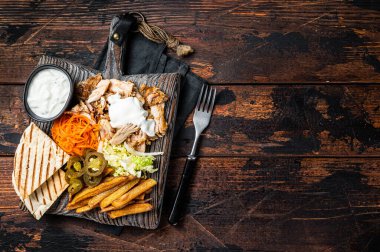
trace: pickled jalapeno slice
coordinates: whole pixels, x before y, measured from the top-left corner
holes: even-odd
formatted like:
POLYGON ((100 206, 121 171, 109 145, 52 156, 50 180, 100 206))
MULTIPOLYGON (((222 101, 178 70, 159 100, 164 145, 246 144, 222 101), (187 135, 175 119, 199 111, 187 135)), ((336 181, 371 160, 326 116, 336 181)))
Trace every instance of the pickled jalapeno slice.
POLYGON ((70 184, 68 188, 68 191, 70 195, 73 195, 77 193, 83 188, 83 184, 81 180, 76 178, 72 178, 74 179, 71 179, 69 184, 70 184))
POLYGON ((83 179, 85 184, 88 186, 93 187, 97 185, 101 182, 102 178, 101 174, 100 176, 91 176, 86 173, 86 174, 83 175, 83 179))
POLYGON ((89 152, 86 152, 85 161, 84 163, 85 173, 90 176, 95 177, 96 177, 102 174, 103 171, 107 165, 107 162, 104 157, 102 153, 101 153, 93 151, 89 152))

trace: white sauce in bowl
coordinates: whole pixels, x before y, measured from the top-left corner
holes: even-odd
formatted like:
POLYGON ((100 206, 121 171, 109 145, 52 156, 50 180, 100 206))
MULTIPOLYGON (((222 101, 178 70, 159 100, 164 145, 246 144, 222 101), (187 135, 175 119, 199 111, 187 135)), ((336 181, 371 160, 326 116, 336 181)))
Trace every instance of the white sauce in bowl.
POLYGON ((140 127, 143 132, 152 137, 155 135, 155 121, 151 119, 145 119, 148 115, 147 111, 143 109, 141 102, 135 97, 129 97, 121 99, 119 94, 115 94, 108 97, 109 107, 109 111, 110 121, 111 127, 116 128, 120 128, 125 125, 129 123, 133 124, 140 127))
POLYGON ((38 72, 32 79, 29 85, 27 95, 27 103, 31 111, 36 115, 42 118, 47 119, 52 118, 56 116, 61 112, 65 105, 69 97, 70 93, 70 81, 67 75, 63 72, 53 68, 48 69, 44 69, 38 72))

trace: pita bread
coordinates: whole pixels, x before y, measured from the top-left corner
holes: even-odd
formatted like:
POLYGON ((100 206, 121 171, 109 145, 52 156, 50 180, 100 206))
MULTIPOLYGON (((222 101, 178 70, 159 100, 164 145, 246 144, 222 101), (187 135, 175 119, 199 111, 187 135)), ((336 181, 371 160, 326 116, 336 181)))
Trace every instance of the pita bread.
POLYGON ((20 198, 23 200, 27 199, 33 192, 43 184, 67 162, 70 156, 66 153, 47 135, 32 122, 24 132, 21 138, 20 143, 17 148, 14 159, 14 184, 15 190, 19 192, 20 198))
MULTIPOLYGON (((16 193, 20 198, 23 202, 25 206, 34 217, 38 220, 43 216, 52 205, 65 190, 69 186, 65 180, 65 174, 63 170, 59 170, 28 197, 24 200, 22 199, 19 191, 15 188, 16 193)), ((12 181, 15 185, 15 174, 13 171, 12 176, 12 181)))

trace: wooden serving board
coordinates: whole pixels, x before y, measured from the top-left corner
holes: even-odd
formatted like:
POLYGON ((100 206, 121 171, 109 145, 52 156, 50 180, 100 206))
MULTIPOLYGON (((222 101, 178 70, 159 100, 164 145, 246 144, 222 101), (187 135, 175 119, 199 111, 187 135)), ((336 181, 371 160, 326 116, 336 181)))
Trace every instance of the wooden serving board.
MULTIPOLYGON (((119 75, 117 69, 109 70, 116 61, 108 60, 106 65, 106 69, 102 72, 103 78, 113 78, 123 80, 130 80, 139 86, 144 83, 149 86, 157 86, 170 97, 165 106, 165 114, 168 124, 168 129, 165 136, 155 141, 147 148, 147 152, 158 151, 163 151, 164 155, 156 157, 154 165, 158 168, 157 172, 148 176, 159 182, 153 190, 151 194, 154 210, 147 213, 140 214, 121 217, 116 219, 110 219, 106 213, 99 213, 99 209, 95 209, 91 211, 82 214, 78 214, 73 211, 67 211, 65 208, 68 202, 68 195, 67 190, 47 212, 51 214, 70 216, 92 220, 104 224, 120 226, 134 226, 149 229, 154 229, 158 227, 160 220, 165 185, 172 140, 178 100, 180 89, 180 75, 176 73, 164 74, 150 74, 126 76, 119 75)), ((74 83, 76 83, 98 73, 97 71, 60 59, 47 56, 43 56, 40 60, 38 65, 50 64, 62 67, 71 75, 74 83)), ((50 134, 51 123, 43 123, 34 121, 45 133, 50 134)))
MULTIPOLYGON (((180 76, 178 73, 162 74, 147 74, 128 76, 122 75, 120 68, 120 56, 121 48, 109 40, 104 69, 101 72, 103 78, 108 79, 130 80, 139 86, 144 83, 149 86, 157 86, 170 97, 165 106, 165 116, 168 123, 168 128, 165 136, 153 142, 152 145, 147 147, 147 152, 163 151, 164 155, 156 157, 154 164, 159 170, 155 173, 148 176, 158 181, 151 194, 152 202, 155 209, 147 213, 126 216, 115 219, 110 219, 106 213, 99 213, 99 208, 82 214, 78 214, 74 211, 68 211, 65 209, 68 202, 68 194, 66 191, 49 210, 48 213, 52 214, 70 216, 92 220, 104 224, 120 226, 134 226, 149 229, 154 229, 158 227, 160 220, 164 191, 174 129, 178 100, 180 89, 180 76)), ((43 56, 39 61, 38 65, 50 64, 59 66, 67 70, 75 84, 87 78, 100 72, 62 59, 47 56, 43 56)), ((49 135, 52 123, 43 123, 34 121, 43 131, 49 135)), ((110 27, 110 37, 114 32, 115 23, 119 21, 119 17, 114 17, 110 27)))

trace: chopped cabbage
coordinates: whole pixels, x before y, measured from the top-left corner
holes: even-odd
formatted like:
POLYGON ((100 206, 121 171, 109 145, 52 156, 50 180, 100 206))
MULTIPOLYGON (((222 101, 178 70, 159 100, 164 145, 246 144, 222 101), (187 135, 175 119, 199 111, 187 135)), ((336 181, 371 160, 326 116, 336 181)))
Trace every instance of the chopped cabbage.
POLYGON ((112 145, 108 142, 104 142, 102 150, 105 158, 108 162, 109 165, 115 169, 114 176, 125 176, 132 175, 138 177, 145 177, 147 173, 155 173, 158 169, 153 167, 153 161, 155 160, 154 156, 148 155, 150 156, 140 156, 129 153, 126 148, 122 145, 112 145))

